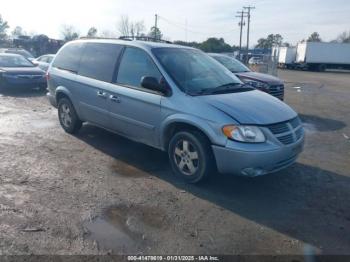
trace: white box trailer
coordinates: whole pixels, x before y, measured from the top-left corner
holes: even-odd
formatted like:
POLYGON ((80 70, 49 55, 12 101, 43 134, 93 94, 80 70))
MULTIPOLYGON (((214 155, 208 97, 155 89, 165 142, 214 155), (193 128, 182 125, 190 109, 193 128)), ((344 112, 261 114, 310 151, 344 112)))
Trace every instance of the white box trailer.
POLYGON ((350 69, 350 44, 346 43, 335 43, 313 42, 306 42, 302 43, 298 43, 297 50, 296 58, 295 62, 299 67, 311 70, 323 71, 329 68, 337 68, 350 69))
POLYGON ((280 47, 278 59, 278 63, 279 67, 286 68, 292 68, 294 63, 295 63, 296 58, 297 48, 295 47, 280 47))

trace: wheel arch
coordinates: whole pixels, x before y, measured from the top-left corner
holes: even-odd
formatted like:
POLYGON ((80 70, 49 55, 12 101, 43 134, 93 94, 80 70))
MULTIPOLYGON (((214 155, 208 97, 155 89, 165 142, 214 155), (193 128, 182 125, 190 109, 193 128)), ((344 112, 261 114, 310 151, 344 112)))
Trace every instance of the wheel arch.
POLYGON ((169 143, 173 135, 178 132, 186 130, 189 131, 196 131, 202 133, 208 140, 212 144, 217 144, 218 142, 217 136, 212 126, 209 125, 206 121, 196 118, 190 118, 186 116, 173 116, 166 120, 163 124, 161 128, 161 148, 167 152, 169 143))
POLYGON ((73 95, 66 87, 62 86, 58 86, 56 89, 55 94, 55 99, 58 106, 58 104, 60 99, 64 97, 69 99, 72 103, 76 112, 77 113, 79 117, 81 117, 80 110, 76 100, 73 95))

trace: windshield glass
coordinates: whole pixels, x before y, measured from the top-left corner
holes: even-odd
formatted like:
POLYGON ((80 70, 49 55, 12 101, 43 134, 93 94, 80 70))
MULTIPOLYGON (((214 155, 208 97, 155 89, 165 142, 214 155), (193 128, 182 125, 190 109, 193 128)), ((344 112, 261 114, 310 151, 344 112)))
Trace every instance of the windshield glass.
POLYGON ((35 58, 32 56, 34 55, 32 55, 28 52, 25 50, 10 50, 5 53, 10 53, 17 54, 21 55, 28 59, 30 58, 31 59, 35 58))
POLYGON ((34 67, 34 65, 29 61, 23 57, 19 55, 2 55, 4 56, 0 56, 0 67, 34 67))
POLYGON ((216 88, 229 85, 234 86, 241 86, 241 81, 225 68, 209 56, 198 50, 183 48, 154 48, 152 51, 167 72, 178 86, 185 92, 189 94, 197 94, 203 91, 208 91, 216 89, 216 88))
POLYGON ((219 56, 211 56, 223 65, 232 72, 234 73, 249 72, 250 72, 250 69, 243 64, 237 60, 233 58, 226 56, 221 55, 219 56))

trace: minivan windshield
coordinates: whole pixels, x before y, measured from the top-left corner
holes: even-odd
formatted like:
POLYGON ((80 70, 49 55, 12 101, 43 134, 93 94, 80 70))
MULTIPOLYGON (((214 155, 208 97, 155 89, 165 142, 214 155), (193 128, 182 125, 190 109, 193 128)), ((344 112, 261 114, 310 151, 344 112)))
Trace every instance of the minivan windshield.
POLYGON ((242 85, 242 82, 228 70, 212 58, 201 51, 195 49, 181 48, 155 48, 151 50, 158 60, 177 85, 181 89, 188 94, 193 95, 210 94, 228 92, 237 92, 247 88, 242 85))
POLYGON ((237 60, 233 58, 223 55, 212 55, 212 57, 223 65, 232 72, 235 73, 250 72, 250 69, 248 68, 243 64, 237 60))
POLYGON ((0 67, 34 67, 34 63, 33 65, 30 61, 23 57, 19 55, 0 55, 0 67))

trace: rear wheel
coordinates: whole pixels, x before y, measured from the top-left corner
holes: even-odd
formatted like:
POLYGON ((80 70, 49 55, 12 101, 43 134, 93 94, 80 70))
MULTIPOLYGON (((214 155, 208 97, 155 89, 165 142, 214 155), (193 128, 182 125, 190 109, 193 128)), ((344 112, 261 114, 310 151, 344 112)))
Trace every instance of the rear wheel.
POLYGON ((59 101, 58 106, 58 115, 60 123, 63 129, 68 133, 73 134, 78 132, 82 125, 82 121, 79 119, 73 106, 73 105, 69 99, 65 98, 61 98, 59 101))
POLYGON ((201 181, 209 177, 209 175, 215 171, 215 162, 210 145, 209 141, 204 135, 199 132, 193 131, 190 132, 186 131, 181 131, 183 132, 176 133, 169 143, 169 148, 168 153, 173 172, 187 182, 192 183, 196 183, 201 181))

